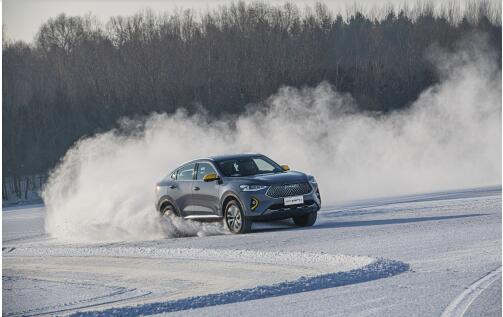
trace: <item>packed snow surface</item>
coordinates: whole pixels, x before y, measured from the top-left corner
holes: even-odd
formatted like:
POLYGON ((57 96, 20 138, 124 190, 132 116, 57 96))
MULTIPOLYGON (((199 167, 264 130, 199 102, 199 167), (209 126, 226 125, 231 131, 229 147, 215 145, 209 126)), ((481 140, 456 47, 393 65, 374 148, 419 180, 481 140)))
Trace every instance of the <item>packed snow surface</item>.
POLYGON ((246 235, 225 234, 201 237, 170 238, 147 241, 102 243, 65 243, 47 236, 43 228, 45 209, 41 206, 3 209, 3 316, 55 315, 105 315, 130 316, 159 314, 187 316, 226 316, 238 313, 243 316, 364 315, 434 315, 455 316, 461 312, 466 316, 501 315, 501 186, 465 190, 355 201, 324 208, 320 213, 317 224, 311 228, 298 228, 288 221, 254 225, 254 232, 246 235))

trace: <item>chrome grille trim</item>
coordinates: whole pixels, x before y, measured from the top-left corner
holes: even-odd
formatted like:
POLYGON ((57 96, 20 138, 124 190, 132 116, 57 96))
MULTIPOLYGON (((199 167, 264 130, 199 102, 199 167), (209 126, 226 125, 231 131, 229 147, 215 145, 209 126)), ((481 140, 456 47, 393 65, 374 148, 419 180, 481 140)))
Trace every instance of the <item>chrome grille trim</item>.
POLYGON ((305 195, 312 191, 311 185, 307 182, 303 183, 290 184, 278 185, 273 185, 268 188, 266 195, 272 198, 278 198, 294 196, 305 195))

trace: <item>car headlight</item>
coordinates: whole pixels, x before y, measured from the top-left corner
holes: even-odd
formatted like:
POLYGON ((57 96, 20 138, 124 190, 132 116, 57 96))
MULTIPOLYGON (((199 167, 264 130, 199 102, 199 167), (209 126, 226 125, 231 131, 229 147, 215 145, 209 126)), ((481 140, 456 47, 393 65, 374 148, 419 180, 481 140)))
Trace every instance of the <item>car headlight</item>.
POLYGON ((316 179, 312 176, 309 176, 308 179, 311 184, 317 184, 317 183, 316 179))
POLYGON ((259 185, 241 185, 239 186, 242 191, 257 191, 262 190, 266 188, 267 188, 267 186, 259 185))

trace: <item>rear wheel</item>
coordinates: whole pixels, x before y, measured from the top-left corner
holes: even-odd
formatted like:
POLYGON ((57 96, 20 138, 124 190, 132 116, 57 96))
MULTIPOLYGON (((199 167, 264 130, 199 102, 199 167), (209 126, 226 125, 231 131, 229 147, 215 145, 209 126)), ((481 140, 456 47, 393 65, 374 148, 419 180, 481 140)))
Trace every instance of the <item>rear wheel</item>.
POLYGON ((179 216, 176 211, 175 207, 169 203, 165 203, 160 210, 161 218, 161 222, 163 225, 163 229, 166 233, 167 236, 172 237, 185 237, 189 235, 182 230, 179 229, 179 216))
POLYGON ((294 222, 297 226, 306 227, 314 225, 315 221, 316 223, 317 216, 317 212, 313 212, 305 215, 292 217, 292 218, 294 222))
POLYGON ((251 231, 251 226, 252 222, 244 217, 243 211, 239 203, 235 200, 231 200, 226 206, 225 211, 225 221, 228 228, 231 232, 236 233, 245 233, 251 231))
POLYGON ((176 212, 174 207, 169 203, 166 203, 161 209, 161 214, 163 217, 178 216, 176 212))

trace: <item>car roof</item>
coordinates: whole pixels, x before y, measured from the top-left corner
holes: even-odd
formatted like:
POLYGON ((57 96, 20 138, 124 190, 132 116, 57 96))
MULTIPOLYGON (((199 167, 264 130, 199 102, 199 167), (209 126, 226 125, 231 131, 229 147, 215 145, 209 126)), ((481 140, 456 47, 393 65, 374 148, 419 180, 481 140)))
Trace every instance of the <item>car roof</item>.
POLYGON ((211 156, 204 158, 200 158, 188 161, 181 164, 177 167, 177 169, 186 165, 203 161, 215 161, 215 162, 233 159, 235 159, 253 157, 263 154, 255 153, 242 153, 240 154, 233 154, 219 155, 211 156))
POLYGON ((238 159, 245 158, 254 157, 258 155, 262 155, 263 154, 255 153, 241 153, 239 154, 230 154, 222 155, 210 156, 209 159, 216 161, 221 161, 233 159, 238 159))

